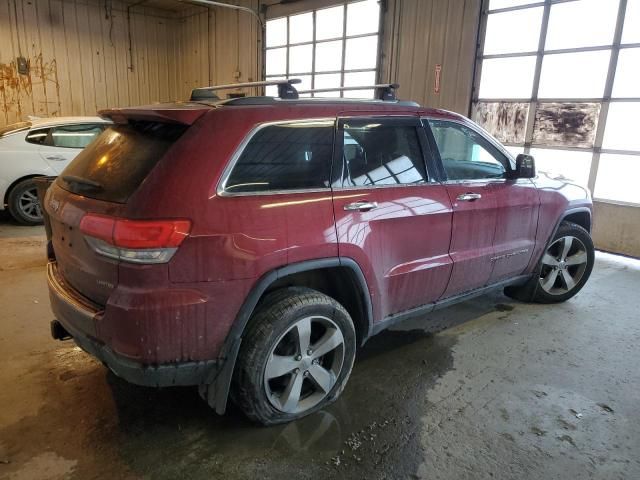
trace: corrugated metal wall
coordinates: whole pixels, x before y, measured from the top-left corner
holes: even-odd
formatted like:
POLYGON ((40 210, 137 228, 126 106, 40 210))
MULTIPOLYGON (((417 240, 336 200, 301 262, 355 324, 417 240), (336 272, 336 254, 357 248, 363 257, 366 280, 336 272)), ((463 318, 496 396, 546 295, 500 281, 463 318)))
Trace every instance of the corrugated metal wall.
POLYGON ((467 115, 470 103, 477 33, 481 4, 481 0, 387 0, 387 10, 383 22, 383 42, 381 80, 400 83, 399 95, 404 99, 410 99, 430 107, 443 108, 467 115), (436 65, 440 65, 440 93, 435 93, 436 65))
MULTIPOLYGON (((256 20, 249 14, 232 10, 194 6, 175 13, 141 6, 128 7, 124 1, 74 0, 0 0, 0 126, 28 116, 90 115, 103 108, 185 99, 192 88, 204 85, 259 80, 261 69, 261 32, 256 20), (29 75, 17 74, 16 57, 21 55, 28 59, 31 67, 29 75)), ((387 0, 383 20, 383 36, 379 77, 385 81, 396 81, 401 84, 400 97, 467 114, 470 98, 480 0, 387 0), (441 93, 434 93, 435 65, 441 65, 441 93)), ((261 0, 234 0, 239 4, 259 10, 261 0)), ((301 1, 291 5, 302 11, 318 4, 301 1)))
MULTIPOLYGON (((24 119, 28 116, 92 115, 101 108, 145 104, 187 98, 192 87, 236 81, 235 72, 239 72, 239 80, 257 79, 260 68, 258 54, 260 30, 255 19, 248 14, 226 9, 195 7, 173 13, 165 10, 146 8, 142 5, 127 8, 127 4, 119 1, 77 0, 0 0, 0 126, 24 119), (30 63, 29 75, 18 74, 16 62, 17 56, 24 56, 30 63)), ((257 9, 259 0, 242 0, 242 4, 257 9)))

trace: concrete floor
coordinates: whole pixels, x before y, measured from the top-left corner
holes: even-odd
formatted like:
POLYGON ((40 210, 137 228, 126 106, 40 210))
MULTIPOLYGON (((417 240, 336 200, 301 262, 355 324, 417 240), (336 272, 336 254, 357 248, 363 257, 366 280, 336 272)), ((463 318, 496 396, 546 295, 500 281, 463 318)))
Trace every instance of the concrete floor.
POLYGON ((640 313, 640 262, 599 253, 593 276, 582 293, 564 305, 547 306, 519 304, 498 293, 466 303, 377 336, 360 352, 350 382, 341 398, 327 410, 296 423, 269 429, 251 425, 235 409, 219 418, 202 403, 194 388, 148 389, 124 383, 70 343, 53 342, 48 333, 50 314, 45 282, 42 229, 18 227, 0 219, 0 385, 0 479, 93 479, 332 478, 525 479, 579 478, 620 479, 640 478, 640 313))

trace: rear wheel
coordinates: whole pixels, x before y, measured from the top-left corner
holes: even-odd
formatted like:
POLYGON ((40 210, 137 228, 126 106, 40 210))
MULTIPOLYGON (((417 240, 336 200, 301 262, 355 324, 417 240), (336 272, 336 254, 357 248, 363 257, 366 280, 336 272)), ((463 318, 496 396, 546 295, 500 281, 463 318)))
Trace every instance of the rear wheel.
POLYGON ((37 225, 43 222, 42 208, 38 199, 37 188, 34 179, 26 179, 16 184, 11 190, 8 196, 8 209, 13 218, 19 223, 25 225, 37 225))
POLYGON ((349 314, 339 303, 324 294, 310 289, 288 288, 267 296, 253 316, 242 344, 235 373, 232 394, 235 401, 250 419, 269 425, 291 421, 317 411, 335 400, 343 389, 351 372, 355 355, 356 339, 354 327, 349 314))

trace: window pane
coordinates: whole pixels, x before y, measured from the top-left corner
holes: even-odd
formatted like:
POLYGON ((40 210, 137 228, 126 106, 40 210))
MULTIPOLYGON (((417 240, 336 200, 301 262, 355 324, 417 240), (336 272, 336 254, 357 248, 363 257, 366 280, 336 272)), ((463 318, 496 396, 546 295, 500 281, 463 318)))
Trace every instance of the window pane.
POLYGON ((600 103, 540 103, 536 110, 533 137, 533 144, 552 146, 566 146, 592 148, 594 142, 597 122, 600 110, 600 103))
POLYGON ((378 123, 373 123, 367 125, 344 127, 344 158, 346 165, 343 186, 391 185, 424 183, 427 179, 426 171, 415 127, 403 126, 391 126, 378 123))
POLYGON ((543 9, 543 7, 525 9, 493 14, 488 16, 484 48, 484 55, 504 53, 512 53, 537 51, 538 47, 543 9))
POLYGON ((603 143, 604 148, 623 150, 631 150, 640 151, 640 136, 638 133, 637 122, 640 117, 640 102, 612 102, 609 107, 605 128, 603 143))
POLYGON ((341 92, 337 90, 336 91, 322 92, 318 92, 313 94, 313 97, 321 98, 319 97, 328 98, 336 98, 341 97, 341 92))
POLYGON ((489 5, 489 9, 492 10, 496 9, 512 7, 517 6, 533 3, 539 0, 490 0, 489 5))
POLYGON ((268 49, 266 52, 266 75, 282 75, 286 74, 286 62, 287 48, 268 49))
POLYGON ((88 145, 102 132, 102 127, 95 125, 74 125, 76 126, 55 127, 52 132, 52 139, 53 145, 57 147, 76 148, 84 148, 88 145))
POLYGON ((586 152, 548 149, 531 149, 530 154, 534 157, 537 171, 548 174, 554 178, 563 178, 569 180, 586 187, 590 171, 592 156, 592 152, 586 152))
POLYGON ((310 12, 304 14, 289 16, 289 43, 291 44, 313 41, 313 14, 310 12))
POLYGON ((640 0, 627 0, 627 2, 622 39, 622 43, 640 43, 640 0))
POLYGON ((512 155, 514 159, 520 154, 524 153, 524 147, 520 146, 516 147, 517 146, 504 146, 505 149, 512 155))
POLYGON ((470 129, 461 125, 449 122, 433 120, 429 121, 448 180, 462 180, 496 178, 503 177, 506 170, 502 162, 494 155, 495 149, 482 137, 470 129))
POLYGON ((640 190, 637 184, 640 177, 640 156, 625 155, 601 154, 598 169, 595 188, 595 196, 596 198, 640 204, 640 190))
POLYGON ((364 90, 347 90, 343 91, 343 97, 347 98, 360 99, 373 99, 375 95, 375 90, 371 89, 364 90))
POLYGON ((316 44, 316 60, 315 71, 319 72, 326 71, 336 71, 341 69, 342 63, 342 41, 333 41, 331 42, 322 42, 316 44))
POLYGON ((640 48, 634 48, 632 49, 620 49, 619 56, 616 70, 612 97, 640 97, 640 67, 640 48))
POLYGON ((337 38, 342 36, 343 32, 343 24, 344 8, 341 4, 341 6, 318 10, 316 12, 316 39, 319 40, 337 38))
POLYGON ((271 20, 267 21, 266 32, 266 43, 267 47, 270 47, 284 45, 287 43, 287 18, 279 18, 281 19, 271 20))
POLYGON ((347 35, 349 36, 370 33, 374 33, 378 32, 379 24, 379 14, 380 10, 378 0, 369 0, 361 2, 347 4, 347 35))
POLYGON ((543 59, 539 91, 539 98, 594 98, 603 96, 610 55, 610 50, 561 54, 545 55, 543 59))
POLYGON ((368 72, 361 72, 345 73, 344 86, 350 87, 357 86, 366 86, 375 85, 376 71, 370 71, 368 72))
POLYGON ((497 139, 502 142, 509 143, 524 143, 529 107, 529 103, 487 102, 480 102, 475 105, 474 112, 474 120, 497 139))
POLYGON ((25 140, 30 143, 39 144, 44 144, 47 138, 50 129, 42 129, 38 130, 33 130, 29 132, 26 136, 25 140))
POLYGON ((378 35, 364 37, 346 40, 345 67, 347 69, 354 69, 375 68, 377 63, 377 51, 378 35))
POLYGON ((312 61, 313 49, 312 45, 293 46, 289 48, 289 73, 307 73, 312 71, 312 61))
POLYGON ((306 122, 269 126, 258 131, 247 145, 237 162, 227 182, 225 189, 231 192, 282 190, 309 188, 322 188, 328 186, 333 142, 333 122, 306 122))
POLYGON ((618 0, 581 0, 551 5, 548 29, 545 50, 605 45, 612 44, 618 9, 618 0))
POLYGON ((335 74, 325 74, 315 75, 314 88, 318 89, 322 89, 340 87, 341 79, 341 75, 337 73, 335 74))
POLYGON ((536 57, 534 56, 527 56, 523 57, 490 59, 483 60, 479 94, 481 98, 530 98, 532 93, 532 88, 536 57))

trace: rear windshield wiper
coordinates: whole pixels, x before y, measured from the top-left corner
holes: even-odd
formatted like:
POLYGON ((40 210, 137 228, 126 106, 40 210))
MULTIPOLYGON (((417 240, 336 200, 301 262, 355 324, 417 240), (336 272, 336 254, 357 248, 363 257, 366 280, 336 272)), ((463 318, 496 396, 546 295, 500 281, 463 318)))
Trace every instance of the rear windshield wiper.
POLYGON ((90 190, 103 190, 103 186, 99 183, 91 180, 76 176, 70 175, 64 175, 62 178, 65 182, 71 185, 74 185, 79 188, 82 189, 82 188, 90 190))

